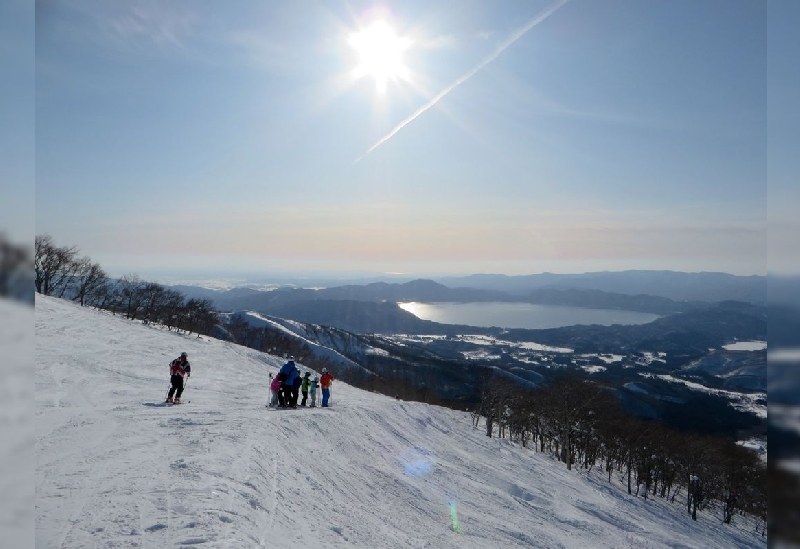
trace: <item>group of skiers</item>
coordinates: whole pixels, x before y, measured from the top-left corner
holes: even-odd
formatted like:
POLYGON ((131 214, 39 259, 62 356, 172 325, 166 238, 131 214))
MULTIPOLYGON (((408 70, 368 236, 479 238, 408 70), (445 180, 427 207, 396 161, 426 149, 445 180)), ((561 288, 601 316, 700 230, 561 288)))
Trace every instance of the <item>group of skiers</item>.
POLYGON ((288 361, 280 370, 277 375, 269 374, 270 382, 271 400, 267 407, 284 408, 297 408, 300 394, 302 394, 302 401, 298 404, 302 407, 306 407, 310 395, 310 407, 316 407, 317 391, 321 388, 322 396, 321 407, 329 407, 330 389, 333 378, 326 368, 322 368, 322 376, 311 378, 311 372, 307 371, 303 376, 294 361, 294 357, 290 356, 288 361))
MULTIPOLYGON (((301 370, 295 365, 294 357, 290 356, 288 361, 280 370, 276 376, 269 373, 271 397, 268 407, 285 408, 297 408, 299 396, 302 392, 302 400, 300 406, 305 407, 310 394, 310 407, 316 407, 317 390, 321 389, 322 396, 321 407, 329 407, 331 385, 334 377, 323 367, 321 377, 311 378, 311 372, 307 371, 301 377, 301 370)), ((166 402, 179 405, 185 387, 184 378, 190 377, 191 369, 186 352, 182 352, 180 356, 170 363, 170 380, 171 386, 168 392, 166 402)))

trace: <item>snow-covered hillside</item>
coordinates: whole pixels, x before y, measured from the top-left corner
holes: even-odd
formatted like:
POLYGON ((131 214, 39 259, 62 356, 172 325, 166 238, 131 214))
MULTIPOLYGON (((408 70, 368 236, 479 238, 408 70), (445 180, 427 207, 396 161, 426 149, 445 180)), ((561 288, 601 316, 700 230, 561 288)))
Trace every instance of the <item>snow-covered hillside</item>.
POLYGON ((0 298, 0 426, 1 439, 0 446, 0 548, 23 548, 33 547, 34 516, 33 511, 34 493, 33 489, 34 429, 33 380, 34 348, 34 310, 30 306, 0 298))
POLYGON ((205 548, 476 548, 722 548, 766 547, 766 541, 746 522, 725 526, 720 517, 704 511, 694 523, 681 504, 631 497, 617 485, 587 472, 569 471, 548 457, 474 430, 468 414, 418 403, 404 402, 334 383, 331 409, 267 410, 267 373, 276 372, 284 360, 226 342, 177 334, 52 298, 36 296, 36 438, 36 548, 167 548, 191 546, 205 548), (188 352, 193 372, 181 406, 166 407, 162 404, 168 386, 167 363, 182 351, 188 352))

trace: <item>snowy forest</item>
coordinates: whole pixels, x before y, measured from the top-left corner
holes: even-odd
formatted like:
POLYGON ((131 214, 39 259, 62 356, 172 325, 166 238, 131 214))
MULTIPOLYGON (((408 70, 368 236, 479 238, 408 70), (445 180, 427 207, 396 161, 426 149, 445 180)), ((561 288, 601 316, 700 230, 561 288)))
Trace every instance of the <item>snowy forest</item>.
POLYGON ((486 436, 506 438, 539 452, 550 454, 569 469, 575 467, 588 470, 601 466, 610 481, 615 474, 625 483, 629 494, 665 498, 674 503, 681 494, 685 499, 688 513, 696 520, 698 511, 712 501, 721 505, 723 522, 729 524, 736 513, 746 513, 767 520, 766 463, 751 449, 727 440, 672 430, 653 422, 627 416, 620 411, 618 399, 598 384, 574 378, 562 378, 547 386, 524 392, 504 379, 488 379, 483 388, 481 405, 472 413, 475 428, 483 421, 486 436))

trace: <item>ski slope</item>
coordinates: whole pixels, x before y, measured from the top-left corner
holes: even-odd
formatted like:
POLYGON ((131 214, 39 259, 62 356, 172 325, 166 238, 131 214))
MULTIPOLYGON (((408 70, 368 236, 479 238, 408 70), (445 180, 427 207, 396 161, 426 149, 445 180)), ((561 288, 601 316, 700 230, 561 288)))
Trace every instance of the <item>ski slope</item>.
POLYGON ((661 549, 766 547, 766 542, 746 520, 736 517, 733 525, 723 525, 717 513, 705 512, 693 523, 681 504, 629 496, 616 481, 608 484, 601 476, 567 469, 547 456, 473 430, 469 414, 390 398, 334 382, 331 409, 267 410, 269 372, 276 372, 285 360, 222 341, 171 332, 37 294, 35 397, 36 412, 35 523, 36 548, 372 548, 462 548, 616 548, 661 549), (162 404, 168 385, 168 361, 187 351, 194 372, 183 395, 188 404, 168 407, 162 404))
POLYGON ((34 547, 34 472, 33 468, 34 454, 34 311, 32 307, 18 302, 0 298, 0 426, 0 501, 0 548, 19 549, 34 547))

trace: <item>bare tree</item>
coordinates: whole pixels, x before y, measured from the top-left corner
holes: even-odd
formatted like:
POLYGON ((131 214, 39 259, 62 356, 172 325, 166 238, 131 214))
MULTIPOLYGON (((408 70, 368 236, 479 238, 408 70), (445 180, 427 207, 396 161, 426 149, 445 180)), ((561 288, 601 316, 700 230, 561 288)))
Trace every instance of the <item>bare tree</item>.
POLYGON ((567 464, 567 468, 571 469, 580 448, 579 440, 585 431, 591 429, 592 417, 595 408, 599 406, 602 401, 603 389, 595 384, 575 379, 564 378, 556 380, 549 387, 536 390, 537 397, 541 399, 543 408, 548 411, 549 421, 558 438, 560 451, 557 458, 567 464))
POLYGON ((518 391, 518 387, 510 381, 499 378, 492 377, 485 382, 481 392, 480 412, 486 419, 486 437, 493 437, 495 424, 497 426, 502 437, 507 426, 508 419, 513 412, 513 402, 518 391))
POLYGON ((144 289, 146 285, 136 274, 132 275, 124 275, 119 281, 122 311, 128 319, 135 320, 141 312, 145 298, 145 294, 144 289))
MULTIPOLYGON (((184 319, 185 325, 181 326, 189 332, 204 333, 208 333, 218 321, 217 315, 213 308, 212 302, 207 299, 191 299, 186 302, 185 309, 186 313, 184 319)), ((260 332, 260 330, 255 331, 260 332)))
POLYGON ((49 235, 40 235, 35 238, 34 270, 36 291, 44 295, 52 295, 57 292, 63 294, 74 273, 75 258, 77 254, 77 247, 57 247, 49 235))
POLYGON ((146 323, 153 322, 158 320, 157 314, 163 305, 167 297, 166 288, 156 283, 143 283, 140 290, 142 294, 142 303, 141 318, 146 323))
POLYGON ((157 319, 170 330, 179 326, 180 320, 182 315, 184 298, 182 294, 174 290, 167 289, 164 293, 163 302, 157 313, 157 319))
POLYGON ((106 274, 99 264, 93 263, 89 257, 83 257, 76 262, 76 275, 75 294, 72 301, 77 301, 84 307, 87 298, 97 292, 101 287, 107 283, 108 279, 106 274))

